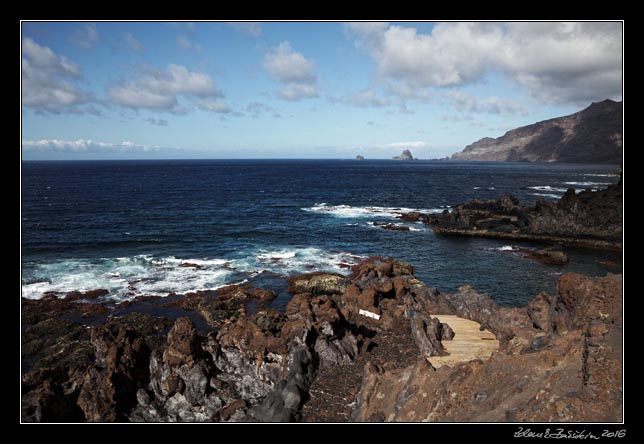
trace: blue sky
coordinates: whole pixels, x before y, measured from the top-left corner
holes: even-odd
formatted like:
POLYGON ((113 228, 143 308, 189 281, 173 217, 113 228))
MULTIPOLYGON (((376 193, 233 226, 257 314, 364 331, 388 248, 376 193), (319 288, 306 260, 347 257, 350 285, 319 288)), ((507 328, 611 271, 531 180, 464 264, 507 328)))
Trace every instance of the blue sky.
POLYGON ((511 128, 578 111, 594 101, 622 98, 622 23, 555 23, 279 22, 22 22, 22 159, 221 158, 353 158, 359 153, 368 158, 390 158, 406 148, 421 159, 446 157, 483 137, 498 137, 511 128))

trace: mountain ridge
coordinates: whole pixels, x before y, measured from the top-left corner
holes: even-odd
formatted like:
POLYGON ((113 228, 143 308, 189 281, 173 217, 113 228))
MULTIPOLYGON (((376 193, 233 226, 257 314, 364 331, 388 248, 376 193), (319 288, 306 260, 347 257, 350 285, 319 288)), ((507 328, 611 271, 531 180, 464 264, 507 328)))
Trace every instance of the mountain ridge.
POLYGON ((453 154, 449 160, 486 161, 564 162, 573 163, 613 163, 617 164, 622 162, 623 130, 623 109, 621 101, 617 102, 608 99, 600 102, 595 102, 581 111, 565 116, 550 119, 510 130, 498 138, 485 137, 465 147, 461 152, 453 154))

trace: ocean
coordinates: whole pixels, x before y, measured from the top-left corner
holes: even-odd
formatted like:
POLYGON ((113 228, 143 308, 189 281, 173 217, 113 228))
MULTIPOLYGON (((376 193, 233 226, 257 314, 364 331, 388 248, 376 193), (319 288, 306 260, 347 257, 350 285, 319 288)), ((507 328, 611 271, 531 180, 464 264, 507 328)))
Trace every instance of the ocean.
POLYGON ((612 165, 546 164, 363 160, 157 160, 153 161, 108 161, 22 162, 21 230, 22 297, 36 299, 48 292, 84 291, 102 288, 110 291, 103 299, 121 301, 144 295, 164 296, 198 290, 212 290, 228 284, 244 283, 277 291, 276 308, 283 308, 289 299, 284 277, 317 270, 349 274, 348 267, 371 255, 388 256, 413 264, 417 278, 445 293, 468 283, 506 307, 525 304, 541 291, 554 292, 557 278, 568 271, 599 277, 609 272, 598 261, 620 260, 610 253, 568 250, 570 262, 563 266, 546 265, 524 258, 516 249, 540 245, 500 240, 436 236, 428 225, 398 221, 396 216, 405 211, 441 212, 470 199, 493 199, 512 193, 524 204, 533 204, 537 199, 556 200, 569 188, 600 188, 617 181, 612 165), (382 222, 409 226, 409 231, 385 230, 378 226, 382 222))

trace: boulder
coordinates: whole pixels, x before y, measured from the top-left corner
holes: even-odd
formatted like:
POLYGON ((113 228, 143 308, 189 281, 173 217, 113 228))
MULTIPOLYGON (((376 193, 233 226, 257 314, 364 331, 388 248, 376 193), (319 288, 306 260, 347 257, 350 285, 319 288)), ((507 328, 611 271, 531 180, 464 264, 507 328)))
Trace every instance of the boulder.
POLYGON ((415 222, 419 220, 421 216, 421 213, 417 211, 413 211, 406 213, 402 213, 400 217, 403 221, 411 222, 415 222))
POLYGON ((64 298, 65 301, 94 300, 102 296, 109 294, 109 290, 105 289, 94 289, 96 290, 91 290, 83 292, 77 291, 68 292, 64 298))
POLYGON ((557 249, 553 247, 549 247, 535 251, 527 251, 526 258, 533 259, 545 264, 558 265, 565 265, 569 260, 567 255, 564 251, 557 249))
POLYGON ((345 290, 348 284, 346 277, 339 274, 320 272, 315 272, 295 276, 288 278, 289 286, 287 291, 292 294, 302 293, 325 294, 342 294, 345 290))

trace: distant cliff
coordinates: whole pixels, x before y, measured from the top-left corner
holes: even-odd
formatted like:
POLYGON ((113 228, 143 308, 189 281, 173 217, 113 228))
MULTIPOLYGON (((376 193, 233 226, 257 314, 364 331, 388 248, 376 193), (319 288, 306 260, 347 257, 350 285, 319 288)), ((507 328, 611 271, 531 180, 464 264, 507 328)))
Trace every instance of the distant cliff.
POLYGON ((543 121, 509 131, 504 135, 496 139, 487 137, 467 146, 463 151, 452 156, 450 160, 487 161, 568 162, 573 163, 622 163, 623 110, 621 101, 605 100, 597 103, 593 103, 585 109, 571 115, 543 121))
POLYGON ((396 160, 413 160, 414 158, 411 153, 410 150, 406 149, 398 156, 395 156, 391 159, 396 160))

